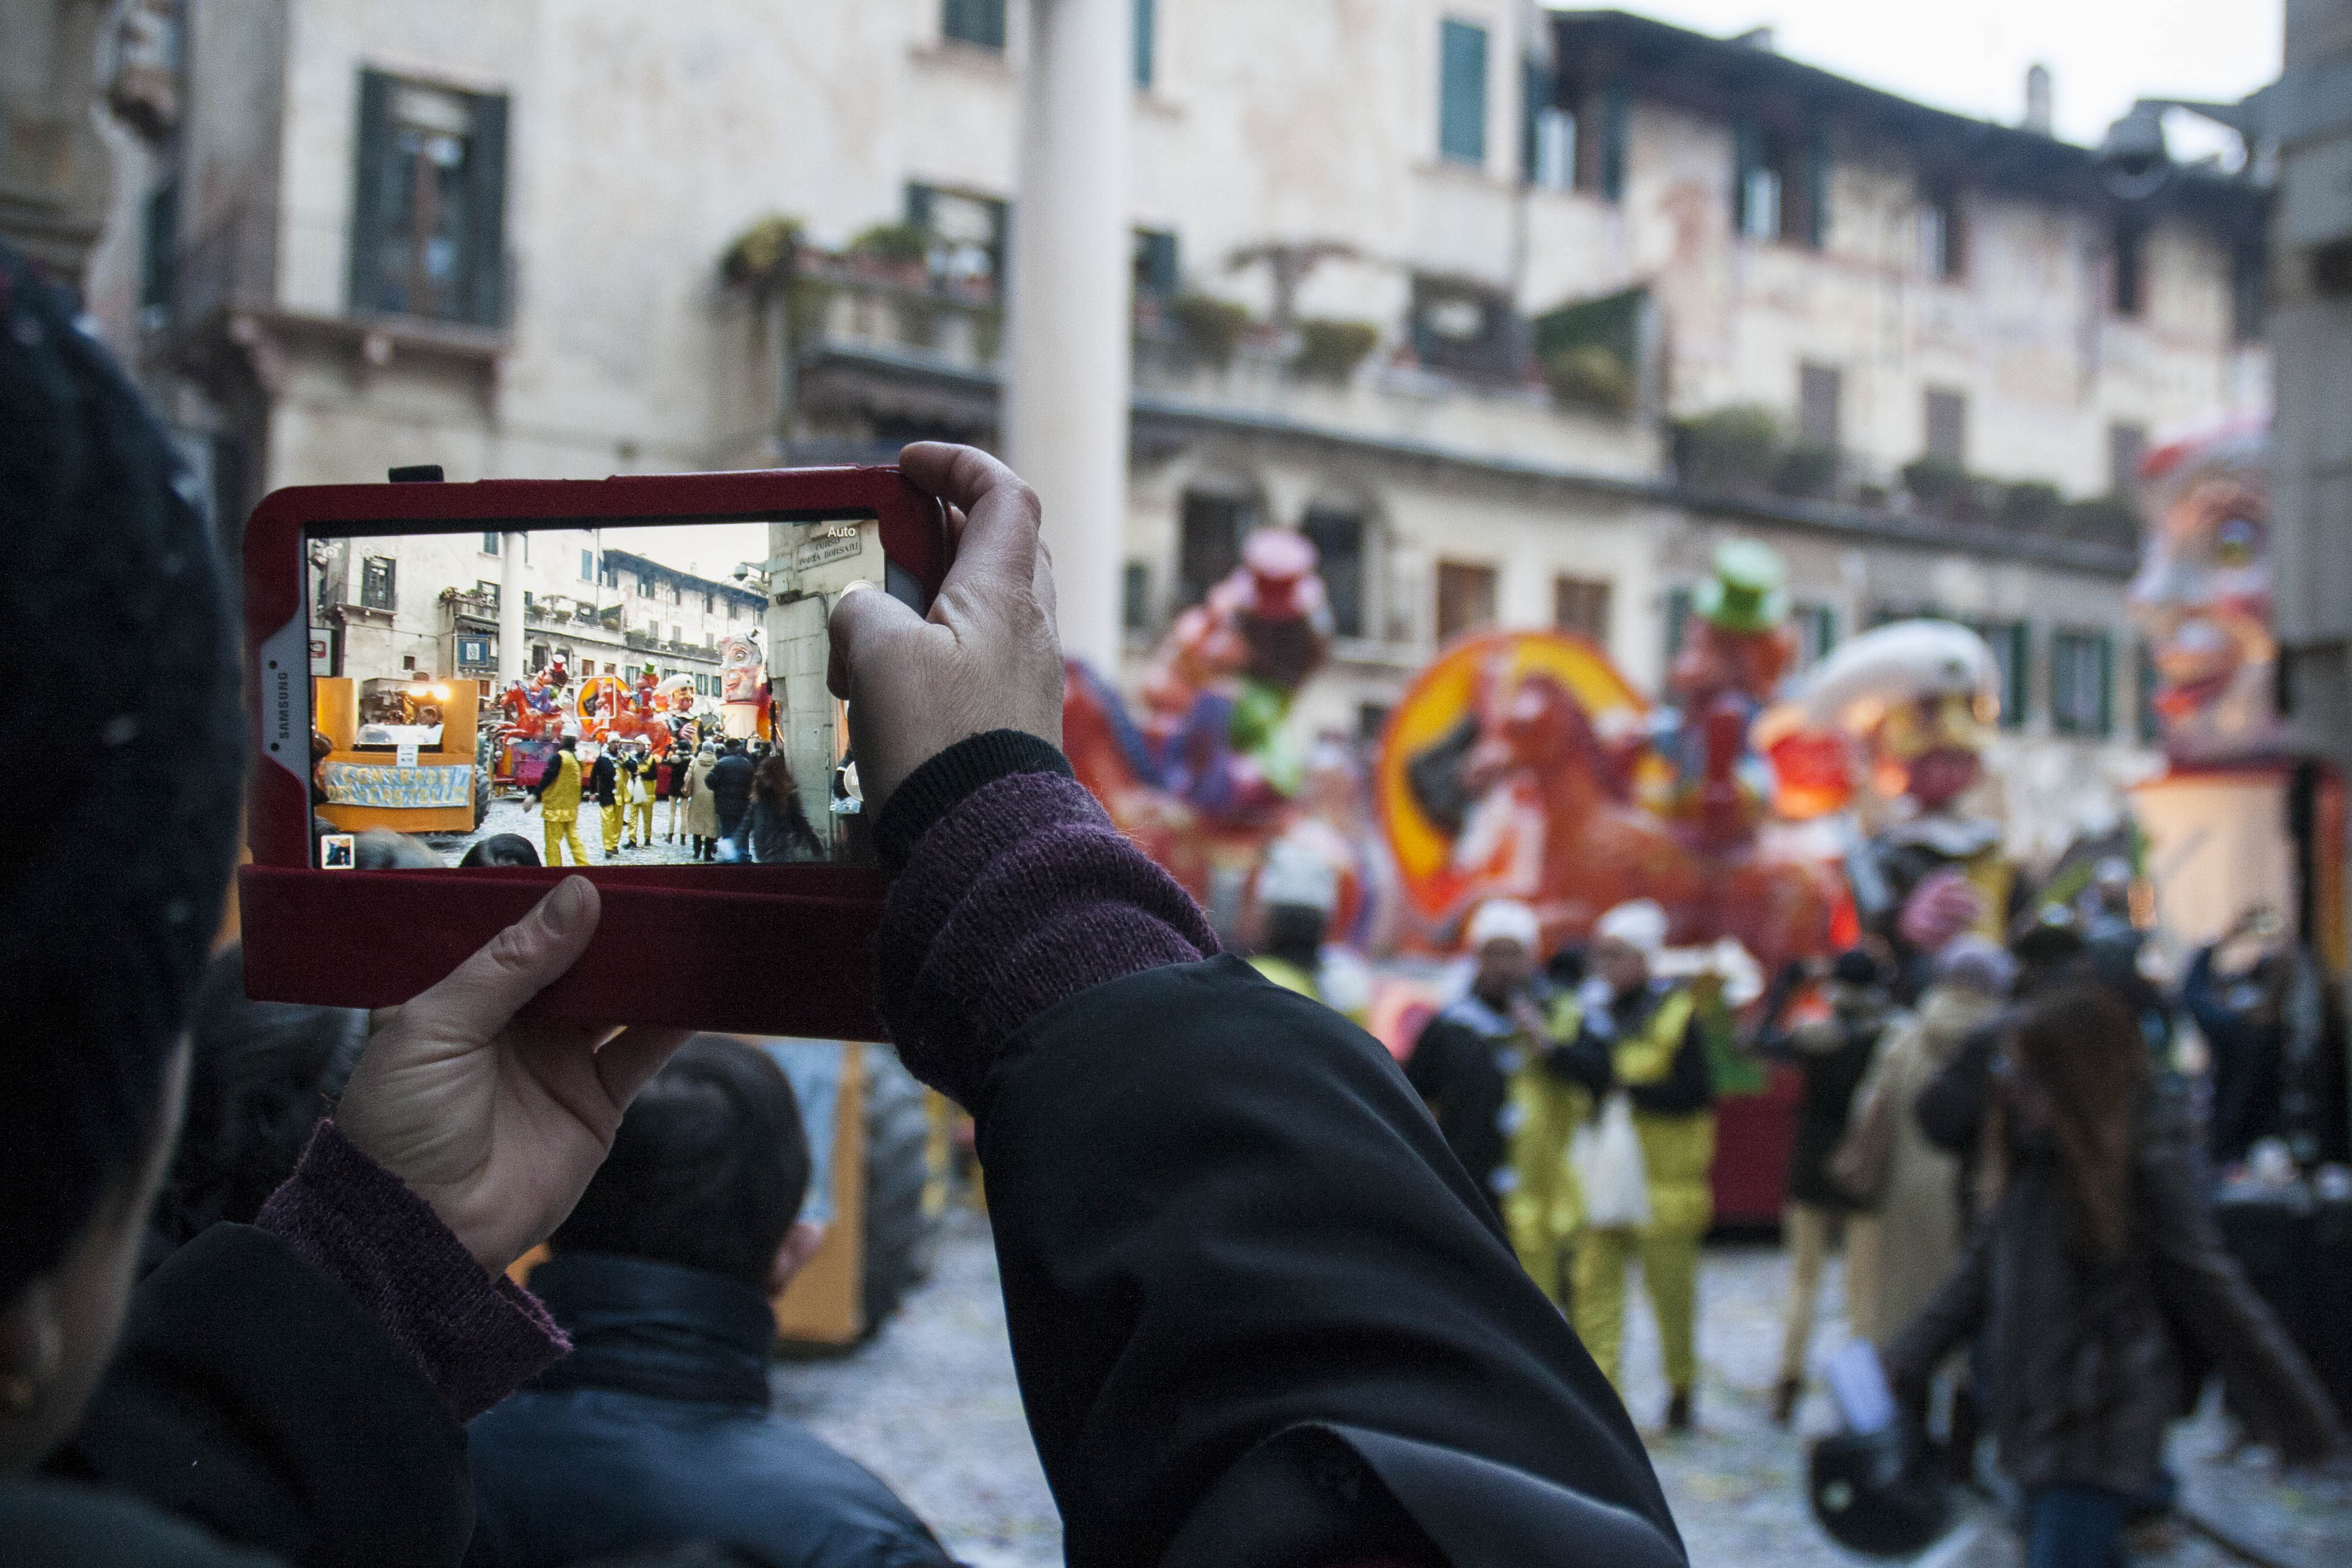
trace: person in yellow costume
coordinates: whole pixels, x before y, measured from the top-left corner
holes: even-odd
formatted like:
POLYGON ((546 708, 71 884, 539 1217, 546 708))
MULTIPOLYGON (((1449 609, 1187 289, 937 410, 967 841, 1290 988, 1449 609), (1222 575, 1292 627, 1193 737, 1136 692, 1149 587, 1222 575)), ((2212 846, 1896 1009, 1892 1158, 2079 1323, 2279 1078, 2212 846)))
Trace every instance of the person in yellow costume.
POLYGON ((1664 1425, 1671 1434, 1691 1430, 1696 1375, 1697 1276, 1700 1242, 1712 1218, 1711 1169, 1716 1142, 1712 1077, 1697 1000, 1690 989, 1654 979, 1651 968, 1667 936, 1667 917, 1655 901, 1638 900, 1611 909, 1596 925, 1590 956, 1594 973, 1580 1011, 1579 1033, 1558 1058, 1601 1103, 1620 1089, 1627 1094, 1644 1165, 1650 1218, 1642 1227, 1584 1225, 1575 1246, 1570 1318, 1589 1353, 1612 1383, 1619 1381, 1627 1265, 1637 1255, 1658 1323, 1670 1398, 1664 1425))
POLYGON ((563 865, 562 849, 568 844, 573 866, 588 864, 577 821, 582 792, 582 773, 576 752, 576 738, 566 734, 559 743, 559 749, 530 792, 539 802, 543 820, 546 865, 563 865))
POLYGON ((1467 994, 1440 1012, 1423 1030, 1406 1064, 1407 1078, 1429 1106, 1450 1146, 1494 1206, 1524 1268, 1555 1306, 1564 1300, 1563 1279, 1580 1215, 1580 1202, 1567 1159, 1569 1142, 1591 1104, 1586 1090, 1556 1062, 1561 1039, 1543 1013, 1542 983, 1534 962, 1540 946, 1538 921, 1530 907, 1515 900, 1489 900, 1475 911, 1465 940, 1478 964, 1467 994))
POLYGON ((1325 948, 1324 940, 1339 893, 1338 868, 1310 847, 1286 838, 1271 843, 1258 874, 1256 896, 1264 927, 1258 952, 1248 961, 1262 976, 1283 987, 1323 1003, 1361 1026, 1369 1016, 1370 982, 1360 960, 1346 951, 1325 948))

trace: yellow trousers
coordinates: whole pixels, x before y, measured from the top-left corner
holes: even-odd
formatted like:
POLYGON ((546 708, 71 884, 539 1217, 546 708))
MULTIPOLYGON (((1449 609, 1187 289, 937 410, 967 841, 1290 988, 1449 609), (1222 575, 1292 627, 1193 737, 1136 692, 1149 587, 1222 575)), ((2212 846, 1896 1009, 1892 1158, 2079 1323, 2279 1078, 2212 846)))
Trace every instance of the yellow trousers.
POLYGON ((1699 1235, 1587 1226, 1579 1238, 1575 1256, 1570 1306, 1571 1321, 1589 1353, 1612 1383, 1619 1385, 1624 1311, 1626 1268, 1637 1254, 1641 1259, 1645 1285, 1659 1325, 1664 1371, 1671 1391, 1693 1390, 1696 1376, 1696 1340, 1699 1235))
POLYGON ((650 846, 654 838, 653 817, 653 803, 649 800, 631 803, 626 812, 630 821, 630 829, 641 844, 650 846))
POLYGON ((559 866, 563 864, 562 847, 569 845, 573 866, 585 866, 588 862, 575 816, 549 814, 544 818, 545 865, 559 866))
POLYGON ((602 806, 604 849, 608 858, 617 853, 620 842, 625 808, 616 801, 614 805, 602 806))
POLYGON ((1821 1275, 1832 1246, 1838 1217, 1829 1210, 1793 1201, 1784 1207, 1784 1235, 1790 1258, 1790 1281, 1780 1373, 1781 1383, 1801 1382, 1805 1372, 1821 1275))

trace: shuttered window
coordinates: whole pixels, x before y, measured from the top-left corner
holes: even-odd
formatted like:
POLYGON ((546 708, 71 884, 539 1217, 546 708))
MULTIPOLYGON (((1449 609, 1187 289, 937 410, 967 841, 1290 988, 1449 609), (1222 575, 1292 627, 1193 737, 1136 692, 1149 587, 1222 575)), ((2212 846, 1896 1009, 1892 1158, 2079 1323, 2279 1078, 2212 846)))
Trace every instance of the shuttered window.
POLYGON ((1486 155, 1488 32, 1484 27, 1447 19, 1441 23, 1441 59, 1439 149, 1442 159, 1471 164, 1484 164, 1486 155))
POLYGON ((1364 636, 1365 574, 1365 523, 1360 514, 1341 507, 1314 506, 1306 512, 1300 530, 1318 550, 1319 574, 1324 584, 1336 636, 1349 637, 1364 636))
POLYGON ((1436 632, 1440 643, 1491 627, 1496 620, 1496 571, 1493 566, 1442 561, 1438 565, 1438 589, 1436 611, 1436 632))
POLYGON ((946 38, 992 49, 1003 50, 1005 40, 1005 0, 943 0, 941 31, 946 38))
POLYGON ((2051 719, 2053 731, 2063 735, 2105 738, 2112 730, 2113 641, 2107 633, 2097 631, 2061 631, 2053 637, 2051 668, 2051 719))
POLYGON ((1925 453, 1956 465, 1966 466, 1966 395, 1957 391, 1929 388, 1923 395, 1925 453))
POLYGON ((1134 80, 1138 88, 1150 88, 1153 83, 1156 60, 1156 0, 1134 0, 1134 80))
POLYGON ((1608 641, 1612 589, 1610 582, 1563 575, 1555 578, 1554 626, 1559 629, 1580 635, 1605 647, 1608 641))
POLYGON ((360 79, 350 285, 352 310, 495 327, 506 321, 503 225, 508 100, 503 94, 474 93, 364 69, 360 79))

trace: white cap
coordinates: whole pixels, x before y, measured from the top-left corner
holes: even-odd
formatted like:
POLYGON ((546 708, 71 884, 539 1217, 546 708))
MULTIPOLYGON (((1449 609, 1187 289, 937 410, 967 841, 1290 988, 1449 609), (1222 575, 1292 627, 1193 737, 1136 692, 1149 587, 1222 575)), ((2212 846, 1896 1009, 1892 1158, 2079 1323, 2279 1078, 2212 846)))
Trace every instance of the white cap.
POLYGON ((1326 858, 1305 844, 1286 838, 1276 840, 1268 848, 1259 873, 1258 894, 1262 904, 1301 906, 1329 914, 1338 903, 1338 871, 1326 858))
POLYGON ((1664 947, 1668 928, 1668 917, 1661 906, 1654 900, 1641 899, 1622 903, 1603 913, 1594 929, 1594 940, 1612 940, 1624 943, 1648 958, 1654 958, 1664 947))
POLYGON ((1469 923, 1466 944, 1474 953, 1492 942, 1506 940, 1517 942, 1533 953, 1540 943, 1540 924, 1533 910, 1526 903, 1512 900, 1492 899, 1481 904, 1469 923))

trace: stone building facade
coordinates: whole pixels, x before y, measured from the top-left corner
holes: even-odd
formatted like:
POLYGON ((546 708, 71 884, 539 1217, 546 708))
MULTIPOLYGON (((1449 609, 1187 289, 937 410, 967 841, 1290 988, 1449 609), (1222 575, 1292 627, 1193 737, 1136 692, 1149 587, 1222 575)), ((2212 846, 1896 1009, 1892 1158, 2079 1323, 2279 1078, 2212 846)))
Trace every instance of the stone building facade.
MULTIPOLYGON (((2267 198, 2251 181, 2196 174, 2149 220, 2121 226, 2084 149, 1927 110, 1742 45, 1613 14, 1550 13, 1517 0, 1134 0, 1135 363, 1125 543, 1129 673, 1176 610, 1231 563, 1249 527, 1303 527, 1322 548, 1341 631, 1336 665, 1306 693, 1304 723, 1365 734, 1445 638, 1480 626, 1575 626, 1652 689, 1713 540, 1741 532, 1781 547, 1814 649, 1885 615, 1931 608, 1981 622, 2013 662, 2014 725, 1998 766, 2029 848, 2113 814, 2116 785, 2146 764, 2122 596, 2134 542, 2100 499, 2147 434, 2253 399, 2266 373, 2243 274, 2267 198)), ((999 0, 713 0, 688 8, 514 0, 190 0, 180 9, 186 107, 147 187, 173 190, 171 226, 101 250, 90 298, 215 468, 227 517, 266 489, 436 461, 452 477, 550 477, 883 458, 911 436, 995 439, 1025 6, 999 0)))

